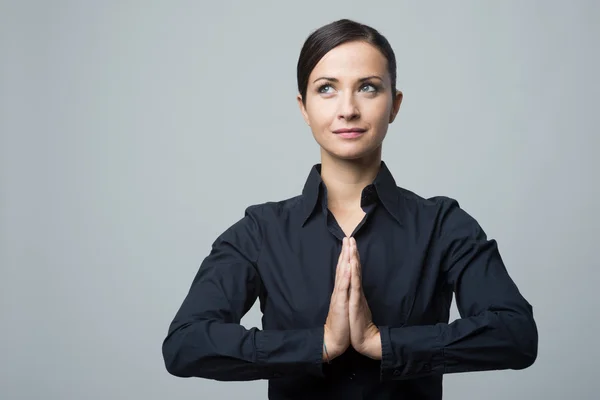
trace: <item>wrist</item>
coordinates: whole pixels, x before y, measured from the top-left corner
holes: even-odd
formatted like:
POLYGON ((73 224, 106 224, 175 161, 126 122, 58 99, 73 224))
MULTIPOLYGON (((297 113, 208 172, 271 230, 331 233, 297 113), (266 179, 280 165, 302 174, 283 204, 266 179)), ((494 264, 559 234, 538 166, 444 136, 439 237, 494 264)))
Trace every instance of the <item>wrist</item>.
POLYGON ((334 359, 341 355, 344 351, 346 350, 332 341, 327 327, 325 327, 324 332, 322 351, 323 355, 323 362, 330 362, 334 359))
POLYGON ((366 343, 365 350, 362 354, 374 360, 382 360, 382 349, 381 336, 380 332, 377 327, 375 332, 371 335, 369 339, 366 343))
POLYGON ((322 361, 326 363, 330 363, 332 360, 334 358, 332 352, 331 354, 331 350, 327 345, 325 339, 323 342, 322 352, 323 351, 322 361))

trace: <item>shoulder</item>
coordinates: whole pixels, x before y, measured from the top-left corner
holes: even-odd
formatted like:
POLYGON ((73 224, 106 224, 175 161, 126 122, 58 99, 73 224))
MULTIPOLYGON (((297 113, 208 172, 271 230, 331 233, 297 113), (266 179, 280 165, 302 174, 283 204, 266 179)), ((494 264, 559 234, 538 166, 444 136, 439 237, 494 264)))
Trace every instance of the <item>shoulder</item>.
POLYGON ((245 207, 243 214, 237 220, 227 227, 218 236, 213 243, 213 251, 222 251, 235 249, 235 253, 243 254, 245 258, 254 262, 258 259, 262 247, 270 225, 275 221, 281 221, 285 214, 298 207, 300 196, 278 201, 271 201, 249 205, 245 207))
POLYGON ((443 213, 456 208, 460 208, 460 206, 457 199, 443 195, 438 195, 430 197, 425 197, 410 190, 402 187, 397 187, 397 191, 400 202, 400 206, 406 209, 410 212, 417 212, 419 211, 436 214, 443 213))
POLYGON ((411 216, 417 216, 422 222, 426 222, 433 225, 434 230, 441 236, 456 234, 473 236, 471 235, 479 236, 483 231, 477 220, 462 207, 456 198, 445 195, 437 195, 429 197, 425 197, 402 187, 398 187, 398 193, 401 207, 411 216))
POLYGON ((273 215, 278 215, 292 212, 299 207, 302 200, 302 194, 294 197, 273 201, 265 201, 265 202, 248 205, 245 210, 245 215, 250 215, 259 218, 264 218, 273 215))
POLYGON ((303 196, 299 195, 293 197, 275 201, 267 201, 260 203, 252 204, 247 206, 244 212, 244 217, 253 219, 257 223, 268 223, 276 219, 284 217, 298 210, 301 205, 302 197, 303 196))
POLYGON ((300 195, 280 200, 268 201, 247 205, 244 211, 242 218, 232 227, 236 229, 250 230, 257 234, 263 234, 269 226, 277 225, 282 222, 298 219, 301 214, 303 196, 300 195))

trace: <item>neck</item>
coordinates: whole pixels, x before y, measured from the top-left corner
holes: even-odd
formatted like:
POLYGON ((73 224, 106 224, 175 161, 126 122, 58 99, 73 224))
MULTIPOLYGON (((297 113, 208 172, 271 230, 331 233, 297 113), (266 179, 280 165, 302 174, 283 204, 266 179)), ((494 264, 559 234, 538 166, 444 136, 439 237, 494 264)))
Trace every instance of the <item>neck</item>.
POLYGON ((362 191, 365 187, 373 182, 379 171, 381 163, 381 147, 371 154, 360 159, 346 160, 333 157, 324 151, 321 151, 321 177, 327 188, 327 197, 328 207, 335 209, 349 210, 360 207, 360 203, 362 191))

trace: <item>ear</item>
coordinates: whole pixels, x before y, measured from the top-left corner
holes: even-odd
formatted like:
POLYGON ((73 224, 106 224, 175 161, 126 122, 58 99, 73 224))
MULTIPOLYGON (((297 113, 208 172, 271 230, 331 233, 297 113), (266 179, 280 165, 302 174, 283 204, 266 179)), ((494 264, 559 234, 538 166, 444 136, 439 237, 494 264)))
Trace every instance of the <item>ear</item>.
POLYGON ((310 126, 310 122, 306 108, 302 100, 302 98, 301 94, 298 94, 297 97, 297 102, 304 119, 308 126, 310 126))
POLYGON ((391 124, 395 119, 399 111, 403 98, 403 93, 399 90, 397 90, 395 95, 394 97, 392 109, 390 115, 389 123, 391 124))

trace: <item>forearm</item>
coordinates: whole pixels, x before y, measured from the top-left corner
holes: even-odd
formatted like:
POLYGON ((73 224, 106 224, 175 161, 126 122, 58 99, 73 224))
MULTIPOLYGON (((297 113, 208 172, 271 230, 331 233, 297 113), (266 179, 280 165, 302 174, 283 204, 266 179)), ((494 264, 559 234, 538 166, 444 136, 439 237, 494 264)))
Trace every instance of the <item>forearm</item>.
POLYGON ((164 341, 162 349, 166 368, 173 375, 180 377, 199 377, 227 381, 243 381, 265 379, 300 373, 311 373, 317 375, 321 374, 323 333, 323 328, 283 331, 248 329, 237 323, 225 323, 213 320, 203 320, 173 327, 164 341))
POLYGON ((396 328, 380 327, 382 352, 382 379, 405 379, 434 374, 443 374, 460 372, 509 369, 522 369, 532 365, 537 355, 537 329, 532 317, 525 314, 518 314, 508 311, 495 311, 491 310, 476 316, 457 320, 449 324, 442 323, 428 326, 413 326, 396 328))

